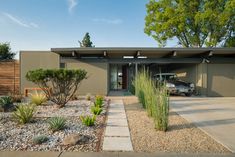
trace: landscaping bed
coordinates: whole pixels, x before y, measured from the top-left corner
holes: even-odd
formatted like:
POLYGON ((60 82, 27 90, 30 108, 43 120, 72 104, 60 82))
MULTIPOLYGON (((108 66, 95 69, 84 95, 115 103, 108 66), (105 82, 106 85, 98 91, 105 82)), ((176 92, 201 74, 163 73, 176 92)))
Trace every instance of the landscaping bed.
POLYGON ((125 98, 124 102, 129 125, 131 136, 134 151, 141 152, 166 152, 189 153, 231 153, 226 148, 207 135, 195 126, 184 119, 175 112, 170 111, 169 120, 169 126, 166 132, 158 131, 154 128, 154 123, 153 118, 148 117, 145 109, 143 109, 141 105, 138 101, 136 97, 132 97, 130 98, 125 98))
POLYGON ((80 100, 70 101, 63 108, 59 108, 55 105, 51 104, 36 106, 36 111, 33 120, 23 125, 16 122, 12 117, 13 112, 0 112, 0 150, 19 150, 42 151, 61 151, 65 150, 70 151, 100 151, 100 146, 101 138, 104 130, 104 126, 107 106, 107 101, 104 102, 103 110, 101 114, 96 116, 95 126, 85 126, 81 121, 80 116, 84 115, 88 115, 92 116, 91 109, 93 102, 89 101, 85 99, 78 99, 80 100), (48 118, 57 116, 62 117, 66 119, 66 124, 63 130, 59 130, 54 132, 49 129, 48 118), (80 142, 76 143, 76 145, 64 145, 64 140, 68 135, 79 134, 80 142), (47 141, 41 144, 33 144, 33 138, 39 135, 44 135, 48 137, 47 141))

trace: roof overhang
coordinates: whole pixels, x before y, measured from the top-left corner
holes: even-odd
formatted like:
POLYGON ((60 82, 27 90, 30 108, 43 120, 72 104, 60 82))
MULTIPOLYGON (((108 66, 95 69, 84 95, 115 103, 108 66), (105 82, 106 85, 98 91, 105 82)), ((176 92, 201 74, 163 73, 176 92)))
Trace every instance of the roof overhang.
MULTIPOLYGON (((160 48, 144 47, 146 48, 140 47, 101 47, 83 48, 77 47, 79 48, 73 47, 75 48, 51 48, 51 51, 58 54, 62 57, 83 58, 80 56, 99 56, 100 59, 105 58, 114 59, 118 59, 116 58, 123 59, 125 55, 126 56, 132 56, 135 58, 139 58, 144 56, 149 60, 154 61, 150 59, 159 59, 163 60, 170 59, 171 61, 175 61, 178 59, 195 58, 193 59, 215 58, 230 58, 235 59, 235 48, 160 48)), ((145 61, 147 61, 146 58, 145 61)))

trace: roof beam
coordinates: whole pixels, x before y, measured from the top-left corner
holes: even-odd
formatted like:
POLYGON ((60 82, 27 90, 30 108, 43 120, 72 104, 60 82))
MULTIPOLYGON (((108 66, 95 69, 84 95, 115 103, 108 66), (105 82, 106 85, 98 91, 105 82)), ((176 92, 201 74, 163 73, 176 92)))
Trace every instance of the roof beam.
POLYGON ((177 51, 173 50, 175 51, 172 51, 162 57, 163 58, 170 58, 177 57, 177 51))

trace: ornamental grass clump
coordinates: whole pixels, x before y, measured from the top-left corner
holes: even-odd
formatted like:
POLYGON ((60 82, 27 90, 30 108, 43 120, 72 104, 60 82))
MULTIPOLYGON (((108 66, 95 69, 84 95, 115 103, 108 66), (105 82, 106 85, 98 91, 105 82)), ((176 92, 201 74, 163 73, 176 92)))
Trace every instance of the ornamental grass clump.
POLYGON ((45 94, 41 92, 41 93, 36 92, 33 94, 30 93, 31 99, 31 103, 37 105, 41 105, 47 101, 47 99, 45 94))
POLYGON ((53 132, 64 129, 64 128, 66 124, 66 119, 62 117, 53 117, 48 119, 49 129, 53 131, 53 132))
POLYGON ((153 115, 155 126, 156 129, 161 131, 165 131, 167 130, 169 114, 169 94, 167 89, 165 85, 161 85, 163 86, 158 87, 156 91, 156 102, 154 108, 156 108, 156 110, 153 110, 153 115))
POLYGON ((20 124, 24 124, 30 122, 32 120, 34 112, 35 112, 35 105, 31 104, 21 103, 21 104, 17 106, 16 111, 13 112, 13 118, 20 124))
POLYGON ((96 120, 96 116, 95 115, 91 116, 87 115, 88 116, 80 116, 80 118, 83 124, 87 126, 93 126, 94 125, 96 120))
POLYGON ((151 79, 148 70, 142 70, 142 71, 138 73, 138 74, 133 82, 133 85, 135 85, 136 94, 139 100, 139 101, 146 110, 149 116, 154 118, 155 128, 158 130, 163 131, 167 131, 169 112, 169 95, 166 86, 161 84, 157 85, 155 81, 151 79))

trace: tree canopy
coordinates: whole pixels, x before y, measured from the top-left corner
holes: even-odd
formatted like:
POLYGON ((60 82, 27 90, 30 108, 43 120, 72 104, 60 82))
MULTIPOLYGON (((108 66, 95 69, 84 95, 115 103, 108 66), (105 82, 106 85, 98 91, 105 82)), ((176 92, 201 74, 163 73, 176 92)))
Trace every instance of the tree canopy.
POLYGON ((0 43, 0 60, 6 60, 13 59, 15 55, 16 54, 12 52, 10 46, 10 44, 8 43, 0 43))
POLYGON ((80 47, 95 47, 91 41, 89 33, 87 32, 84 37, 81 43, 81 41, 78 41, 80 45, 80 47))
POLYGON ((150 36, 154 38, 161 46, 165 46, 167 42, 172 39, 178 39, 178 43, 184 47, 209 47, 226 46, 230 46, 234 45, 235 27, 235 0, 156 0, 150 0, 146 6, 147 10, 147 14, 145 18, 145 33, 150 36))

